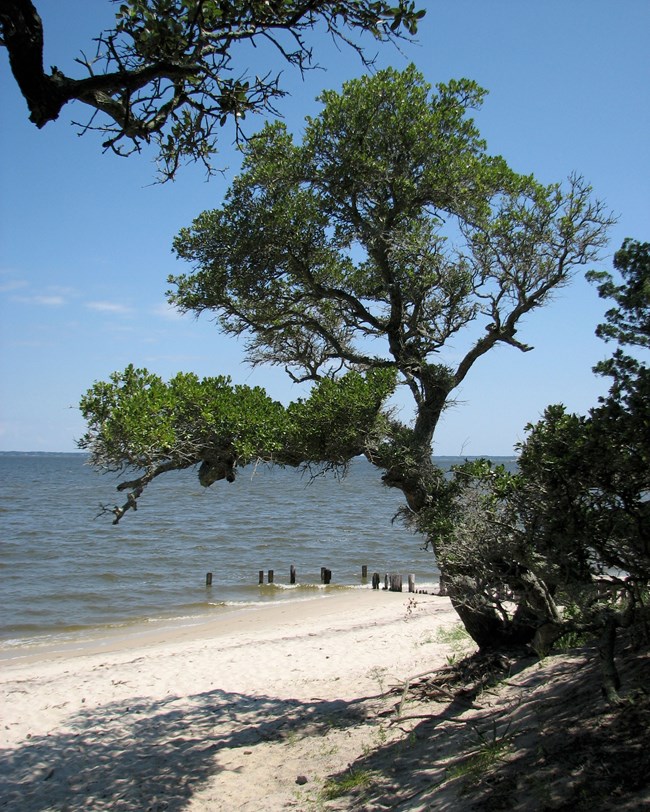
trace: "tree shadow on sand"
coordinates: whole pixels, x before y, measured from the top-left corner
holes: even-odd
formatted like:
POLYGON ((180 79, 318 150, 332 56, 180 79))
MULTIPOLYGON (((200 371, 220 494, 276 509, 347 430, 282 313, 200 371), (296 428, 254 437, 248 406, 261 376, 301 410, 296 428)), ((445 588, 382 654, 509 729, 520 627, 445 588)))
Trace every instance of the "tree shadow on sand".
POLYGON ((401 717, 394 706, 391 724, 400 728, 404 736, 360 757, 349 769, 331 777, 331 786, 344 786, 346 777, 364 775, 373 777, 364 787, 338 797, 329 807, 336 809, 390 810, 405 812, 495 812, 502 809, 511 812, 597 812, 614 809, 632 812, 650 808, 650 695, 647 688, 650 676, 650 651, 623 654, 620 663, 625 702, 619 707, 608 706, 601 695, 599 670, 593 652, 583 651, 548 658, 541 663, 522 662, 496 685, 483 691, 461 692, 448 701, 441 701, 441 696, 412 698, 401 706, 401 717))
POLYGON ((363 702, 281 699, 265 696, 252 696, 215 690, 186 697, 171 696, 159 701, 136 699, 109 704, 77 713, 66 720, 66 730, 33 738, 18 748, 0 752, 0 807, 15 809, 83 811, 92 810, 182 810, 198 790, 223 769, 218 762, 219 751, 229 748, 248 748, 261 742, 280 740, 291 730, 292 735, 307 730, 311 736, 330 729, 333 725, 343 727, 359 724, 364 719, 363 702))
POLYGON ((592 653, 584 651, 548 658, 541 663, 520 662, 491 687, 439 691, 439 674, 413 682, 405 696, 396 691, 378 702, 375 696, 348 701, 283 699, 214 690, 189 696, 171 696, 155 701, 137 698, 80 711, 68 717, 55 734, 33 737, 18 748, 0 752, 0 809, 67 812, 98 811, 154 812, 182 810, 207 786, 227 770, 233 753, 245 756, 250 747, 306 736, 325 736, 335 728, 345 732, 361 724, 390 728, 397 735, 365 752, 349 768, 331 777, 321 806, 326 809, 416 812, 546 812, 551 810, 636 812, 650 807, 650 696, 647 690, 650 674, 650 652, 631 652, 619 659, 626 703, 619 708, 607 707, 600 693, 600 678, 592 653), (369 778, 350 791, 355 776, 369 778))

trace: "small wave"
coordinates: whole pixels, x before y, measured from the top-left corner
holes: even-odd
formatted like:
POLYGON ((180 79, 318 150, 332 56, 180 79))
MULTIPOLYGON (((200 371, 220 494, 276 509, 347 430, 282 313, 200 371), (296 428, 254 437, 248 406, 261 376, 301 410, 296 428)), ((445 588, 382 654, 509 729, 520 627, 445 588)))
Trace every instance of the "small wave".
POLYGON ((350 584, 326 584, 314 582, 298 583, 294 584, 278 583, 274 582, 270 584, 262 584, 258 585, 258 589, 263 590, 272 589, 283 591, 298 591, 303 590, 314 591, 344 589, 351 589, 362 585, 350 584))

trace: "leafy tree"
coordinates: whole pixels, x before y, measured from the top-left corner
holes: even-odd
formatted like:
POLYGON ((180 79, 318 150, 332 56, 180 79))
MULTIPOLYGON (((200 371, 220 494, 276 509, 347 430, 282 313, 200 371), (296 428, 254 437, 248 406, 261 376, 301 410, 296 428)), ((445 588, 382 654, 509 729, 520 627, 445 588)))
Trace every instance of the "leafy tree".
MULTIPOLYGON (((569 414, 561 404, 548 407, 541 421, 527 427, 528 437, 521 446, 516 475, 492 467, 484 461, 463 465, 456 470, 448 491, 452 521, 440 528, 439 554, 452 572, 475 581, 477 592, 501 614, 501 625, 515 639, 521 631, 522 616, 535 628, 534 646, 543 651, 568 630, 597 635, 608 698, 617 701, 618 678, 613 657, 617 629, 647 615, 646 603, 650 574, 650 376, 643 354, 650 344, 650 244, 626 240, 613 262, 623 281, 617 285, 609 272, 588 274, 599 286, 600 295, 615 301, 596 334, 620 344, 613 357, 597 365, 596 371, 613 379, 607 396, 585 416, 569 414), (516 612, 505 612, 501 599, 505 592, 515 601, 516 612)), ((420 520, 429 530, 436 517, 421 516, 420 520)))
POLYGON ((0 6, 0 44, 7 48, 12 73, 27 103, 31 121, 40 128, 57 118, 65 105, 74 100, 92 108, 92 117, 80 130, 97 130, 104 136, 103 148, 124 156, 140 150, 143 143, 154 143, 158 150, 160 172, 163 179, 173 178, 180 164, 186 160, 202 162, 210 172, 210 157, 216 150, 218 129, 228 121, 234 121, 239 135, 241 120, 249 113, 274 111, 274 102, 285 94, 280 85, 280 73, 270 70, 262 76, 248 77, 243 54, 246 46, 264 47, 301 72, 313 66, 307 35, 316 28, 353 47, 369 65, 362 46, 352 36, 366 32, 377 41, 391 41, 413 33, 425 12, 416 9, 413 0, 399 0, 394 4, 381 0, 318 2, 311 0, 233 0, 124 0, 117 5, 114 26, 97 34, 95 55, 80 54, 76 61, 85 75, 80 78, 67 76, 55 66, 47 74, 43 64, 44 31, 41 19, 32 0, 4 0, 0 6))
MULTIPOLYGON (((622 278, 622 284, 616 285, 612 275, 607 272, 592 272, 587 275, 590 280, 599 283, 598 289, 600 297, 613 299, 617 306, 606 312, 606 322, 598 326, 596 333, 606 341, 615 340, 622 346, 645 348, 650 347, 650 244, 630 239, 626 239, 614 258, 614 266, 622 278)), ((596 367, 599 372, 609 374, 610 362, 604 362, 596 367)), ((615 361, 619 356, 620 348, 614 356, 615 361)))
MULTIPOLYGON (((417 465, 428 462, 434 429, 450 395, 480 357, 501 342, 529 351, 516 337, 520 317, 545 303, 554 289, 567 283, 575 266, 591 261, 602 242, 609 219, 581 179, 571 178, 566 192, 557 185, 546 187, 511 171, 502 159, 489 157, 467 110, 480 105, 484 92, 467 79, 441 86, 435 94, 412 67, 402 74, 390 70, 346 84, 343 93, 323 93, 324 110, 318 118, 308 121, 302 146, 295 145, 283 124, 269 126, 247 146, 244 172, 233 184, 223 209, 204 213, 174 241, 178 256, 196 264, 196 272, 169 280, 177 287, 170 300, 182 310, 218 312, 224 332, 247 336, 250 361, 282 365, 295 380, 316 380, 340 366, 396 369, 414 397, 417 413, 411 442, 417 465), (472 326, 477 337, 456 366, 438 363, 441 351, 460 330, 472 326)), ((402 462, 399 471, 388 465, 388 476, 404 481, 402 462)), ((413 504, 424 496, 412 482, 413 504)))
MULTIPOLYGON (((546 186, 512 171, 502 158, 490 156, 469 113, 483 102, 484 90, 465 78, 432 88, 412 66, 402 73, 390 69, 345 84, 342 92, 324 92, 322 113, 307 121, 302 144, 297 144, 282 123, 269 125, 246 145, 243 172, 233 183, 222 208, 202 214, 174 240, 177 256, 194 264, 193 272, 172 278, 171 301, 183 311, 216 313, 223 332, 245 337, 249 361, 279 365, 296 381, 335 381, 344 371, 388 372, 412 394, 416 415, 409 425, 389 415, 375 422, 364 442, 363 454, 382 471, 384 483, 405 493, 408 516, 428 515, 445 524, 450 500, 442 474, 431 461, 434 432, 444 408, 476 362, 499 343, 530 351, 517 334, 522 317, 547 303, 553 291, 569 282, 575 269, 595 259, 611 219, 580 177, 571 177, 566 185, 546 186), (443 354, 453 339, 454 351, 446 362, 443 354)), ((492 622, 493 606, 486 604, 472 614, 471 631, 481 646, 498 644, 498 623, 492 622)), ((451 596, 465 622, 477 588, 459 578, 451 596)), ((438 536, 430 531, 429 538, 438 555, 438 536)))
MULTIPOLYGON (((571 177, 566 187, 540 185, 532 177, 516 175, 502 159, 489 156, 468 111, 480 105, 485 91, 466 79, 431 89, 412 66, 401 74, 391 70, 345 84, 343 93, 323 93, 324 110, 316 119, 308 119, 302 144, 296 144, 282 123, 269 126, 249 144, 242 174, 233 184, 222 209, 203 213, 174 243, 178 255, 196 265, 193 273, 173 278, 172 302, 184 310, 217 312, 224 332, 247 337, 250 361, 282 365, 295 380, 316 380, 341 368, 394 369, 415 400, 415 419, 410 427, 393 422, 383 441, 367 451, 368 458, 384 470, 384 482, 405 492, 410 512, 439 509, 443 486, 430 458, 436 425, 453 392, 483 355, 501 342, 527 352, 529 348, 516 337, 521 317, 546 303, 552 291, 568 282, 574 269, 594 259, 610 221, 601 204, 591 200, 589 187, 579 178, 571 177), (467 350, 454 365, 442 362, 442 350, 464 330, 469 334, 467 350)), ((487 622, 480 643, 497 642, 495 624, 487 622)), ((467 602, 464 587, 456 598, 461 614, 467 602)))
MULTIPOLYGON (((598 326, 597 333, 607 341, 615 340, 619 345, 612 357, 598 364, 594 371, 611 379, 610 392, 584 417, 567 414, 562 406, 549 407, 542 421, 529 429, 529 437, 522 449, 520 461, 523 476, 543 478, 546 495, 544 506, 549 518, 554 513, 572 516, 573 559, 583 561, 583 573, 620 572, 643 584, 650 582, 650 394, 650 372, 646 361, 650 338, 650 244, 626 240, 613 260, 623 282, 617 285, 610 273, 589 273, 590 278, 598 283, 601 297, 614 300, 616 306, 607 311, 605 323, 598 326)), ((561 550, 566 546, 554 540, 552 546, 561 550)))

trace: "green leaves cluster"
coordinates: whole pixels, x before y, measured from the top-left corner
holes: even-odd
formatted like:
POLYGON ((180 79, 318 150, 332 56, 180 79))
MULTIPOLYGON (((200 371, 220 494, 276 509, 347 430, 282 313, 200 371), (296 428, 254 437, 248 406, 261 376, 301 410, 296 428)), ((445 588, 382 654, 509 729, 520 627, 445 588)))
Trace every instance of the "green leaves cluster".
POLYGON ((617 285, 610 274, 590 274, 591 279, 598 282, 601 297, 614 300, 615 306, 606 312, 606 322, 598 327, 597 334, 608 340, 615 339, 619 346, 611 358, 597 365, 594 371, 611 379, 610 392, 585 416, 568 414, 562 406, 549 407, 542 421, 529 428, 529 435, 521 450, 520 465, 526 478, 539 483, 544 495, 541 511, 552 543, 561 551, 567 549, 575 560, 582 559, 592 572, 616 570, 639 584, 650 581, 650 372, 647 362, 647 351, 650 346, 650 244, 627 239, 613 261, 622 281, 617 285), (556 516, 565 516, 570 523, 562 536, 556 516))
POLYGON ((644 348, 650 348, 650 243, 626 239, 614 258, 614 266, 620 275, 623 283, 616 285, 611 275, 606 273, 591 273, 589 278, 600 283, 598 288, 600 297, 612 299, 617 306, 610 309, 606 314, 607 322, 598 326, 597 335, 606 340, 614 339, 621 345, 644 348))
POLYGON ((199 379, 195 374, 180 373, 167 383, 155 375, 131 365, 122 372, 112 374, 109 382, 97 382, 82 398, 80 407, 89 429, 79 443, 80 447, 91 451, 94 463, 100 467, 141 469, 172 460, 182 466, 186 461, 190 466, 204 457, 207 450, 231 450, 241 465, 258 456, 269 458, 279 449, 288 427, 286 412, 280 403, 273 401, 259 387, 233 386, 228 376, 199 379))
POLYGON ((370 370, 365 376, 352 371, 338 379, 326 378, 314 388, 307 399, 290 404, 286 411, 291 425, 287 446, 290 450, 286 459, 324 464, 331 466, 345 466, 353 457, 363 454, 382 432, 381 407, 395 387, 395 372, 387 370, 370 370))
POLYGON ((168 382, 145 370, 129 366, 122 372, 113 374, 108 382, 97 382, 82 398, 80 407, 89 429, 79 442, 79 447, 89 451, 91 463, 99 469, 122 472, 136 471, 136 479, 119 484, 118 490, 131 490, 125 507, 113 510, 118 521, 126 509, 133 508, 146 485, 161 473, 200 465, 199 480, 205 487, 220 479, 234 480, 237 469, 257 460, 292 466, 305 465, 345 466, 351 458, 362 453, 377 427, 382 406, 394 387, 394 376, 390 371, 376 372, 367 375, 351 372, 337 380, 326 379, 312 390, 310 396, 286 407, 270 398, 261 388, 235 385, 226 377, 198 378, 195 374, 180 373, 168 382))

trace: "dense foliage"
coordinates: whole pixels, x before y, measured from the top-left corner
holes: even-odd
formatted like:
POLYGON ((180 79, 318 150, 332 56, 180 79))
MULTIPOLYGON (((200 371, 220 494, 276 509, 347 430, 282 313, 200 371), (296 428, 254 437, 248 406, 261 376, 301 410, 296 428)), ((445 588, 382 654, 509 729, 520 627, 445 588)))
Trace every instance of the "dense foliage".
POLYGON ((335 381, 326 379, 305 398, 285 406, 268 397, 262 389, 232 384, 226 376, 200 379, 195 375, 180 373, 168 382, 149 372, 129 366, 123 373, 114 373, 108 382, 98 382, 83 396, 80 407, 89 427, 78 446, 90 451, 90 463, 102 471, 136 472, 135 478, 121 483, 117 490, 127 491, 126 503, 112 509, 116 524, 128 509, 137 509, 137 501, 148 484, 162 473, 198 466, 199 482, 207 487, 220 480, 235 481, 237 468, 260 461, 293 466, 314 464, 344 466, 355 456, 362 454, 377 428, 381 406, 394 387, 394 377, 390 371, 362 374, 351 372, 335 381))
POLYGON ((606 340, 616 340, 619 346, 611 358, 597 365, 596 372, 612 379, 609 392, 585 417, 568 414, 559 406, 549 408, 543 420, 529 428, 529 437, 521 449, 520 464, 523 477, 537 480, 544 489, 546 522, 550 528, 551 547, 560 553, 567 548, 561 533, 552 529, 562 524, 553 514, 565 515, 571 520, 571 530, 563 533, 573 547, 568 557, 581 562, 582 573, 616 572, 643 585, 650 580, 650 389, 650 371, 647 364, 647 350, 650 345, 650 244, 627 240, 614 258, 623 283, 616 285, 611 274, 591 274, 598 283, 600 296, 615 300, 616 305, 606 313, 606 322, 598 327, 597 333, 606 340))
POLYGON ((615 699, 617 684, 613 655, 617 628, 647 617, 647 598, 650 581, 650 373, 644 351, 648 349, 650 336, 650 244, 627 240, 613 262, 623 281, 617 285, 609 273, 589 274, 599 285, 600 295, 615 302, 596 332, 606 340, 615 340, 620 344, 612 357, 596 366, 596 371, 611 378, 610 392, 585 416, 568 413, 561 404, 548 407, 541 421, 528 427, 527 440, 521 445, 516 474, 493 468, 484 460, 458 467, 446 492, 448 503, 444 526, 435 512, 418 517, 423 529, 440 534, 438 553, 452 579, 472 579, 484 603, 490 604, 502 627, 515 639, 519 639, 521 617, 533 617, 534 645, 543 652, 569 630, 598 636, 608 694, 615 699), (505 595, 515 602, 516 612, 504 608, 505 595))
POLYGON ((315 29, 355 48, 368 65, 357 35, 366 33, 376 41, 389 41, 417 31, 417 23, 425 14, 410 0, 375 0, 320 2, 309 0, 237 0, 228 3, 215 0, 123 0, 116 4, 114 27, 97 33, 95 55, 80 53, 76 60, 83 73, 80 79, 68 76, 55 66, 47 74, 43 64, 44 33, 41 18, 31 0, 4 0, 0 6, 0 45, 7 47, 12 73, 27 103, 31 119, 39 128, 58 117, 63 106, 74 100, 92 108, 92 118, 79 129, 100 131, 104 148, 125 156, 152 142, 157 147, 159 171, 163 179, 172 178, 183 160, 200 161, 211 171, 210 157, 216 150, 219 129, 228 121, 234 122, 238 136, 246 114, 274 112, 274 102, 285 94, 280 83, 281 72, 270 67, 279 59, 303 72, 314 65, 307 35, 315 29), (269 60, 269 69, 251 77, 246 47, 261 48, 269 60))

